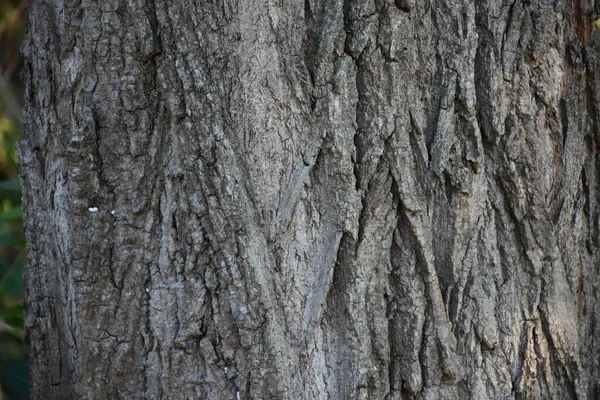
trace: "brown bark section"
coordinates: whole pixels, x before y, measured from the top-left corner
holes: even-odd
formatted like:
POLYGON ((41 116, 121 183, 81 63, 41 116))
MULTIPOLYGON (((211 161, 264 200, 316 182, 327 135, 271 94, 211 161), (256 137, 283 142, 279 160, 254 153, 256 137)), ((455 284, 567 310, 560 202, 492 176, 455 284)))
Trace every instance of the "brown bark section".
POLYGON ((29 260, 25 272, 34 398, 122 399, 264 399, 594 398, 600 395, 600 330, 597 324, 598 304, 599 226, 598 37, 595 32, 587 48, 577 40, 571 3, 543 1, 254 1, 31 1, 26 58, 25 138, 20 147, 29 260))

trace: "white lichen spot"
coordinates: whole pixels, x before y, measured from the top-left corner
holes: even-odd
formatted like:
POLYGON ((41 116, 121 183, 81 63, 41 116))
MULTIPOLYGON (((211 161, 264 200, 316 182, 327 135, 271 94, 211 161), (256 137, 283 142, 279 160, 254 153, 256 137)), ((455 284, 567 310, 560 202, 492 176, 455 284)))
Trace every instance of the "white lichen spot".
POLYGON ((88 208, 89 212, 97 212, 100 210, 96 207, 92 207, 88 208))
POLYGON ((111 215, 115 215, 116 211, 116 210, 113 209, 111 212, 111 215))

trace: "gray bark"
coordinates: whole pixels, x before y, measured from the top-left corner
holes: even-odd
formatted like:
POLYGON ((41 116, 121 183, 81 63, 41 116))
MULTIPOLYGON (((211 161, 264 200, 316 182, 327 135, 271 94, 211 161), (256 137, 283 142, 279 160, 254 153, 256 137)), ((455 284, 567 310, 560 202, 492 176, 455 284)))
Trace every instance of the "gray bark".
POLYGON ((263 0, 206 1, 166 0, 32 1, 29 8, 29 33, 23 49, 26 59, 25 138, 20 147, 27 240, 26 299, 34 399, 43 399, 459 399, 592 399, 600 397, 599 259, 600 229, 599 35, 595 32, 586 48, 577 40, 571 1, 263 0))

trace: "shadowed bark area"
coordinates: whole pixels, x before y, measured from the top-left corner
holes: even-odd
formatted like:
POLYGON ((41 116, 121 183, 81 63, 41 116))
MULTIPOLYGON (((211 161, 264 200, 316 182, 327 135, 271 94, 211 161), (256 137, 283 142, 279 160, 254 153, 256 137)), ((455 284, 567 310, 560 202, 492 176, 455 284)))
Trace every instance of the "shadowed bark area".
POLYGON ((35 399, 459 399, 592 399, 600 396, 599 259, 600 174, 598 106, 600 36, 595 32, 586 48, 578 41, 571 2, 552 1, 280 0, 253 1, 109 0, 100 2, 35 0, 29 6, 29 36, 24 45, 26 77, 25 138, 20 147, 28 253, 25 277, 33 389, 35 399))

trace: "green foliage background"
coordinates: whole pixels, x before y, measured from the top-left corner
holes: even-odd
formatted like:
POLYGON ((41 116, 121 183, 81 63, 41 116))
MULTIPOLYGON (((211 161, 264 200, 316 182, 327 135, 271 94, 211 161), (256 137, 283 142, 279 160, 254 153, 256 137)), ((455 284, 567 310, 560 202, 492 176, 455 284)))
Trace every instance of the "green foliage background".
POLYGON ((22 63, 20 48, 24 33, 24 17, 26 6, 26 0, 0 0, 0 389, 0 400, 20 400, 29 399, 29 373, 27 361, 27 352, 24 340, 24 319, 22 273, 25 257, 25 243, 22 225, 21 188, 18 179, 17 158, 14 146, 20 137, 20 123, 22 111, 23 84, 20 78, 22 63))

